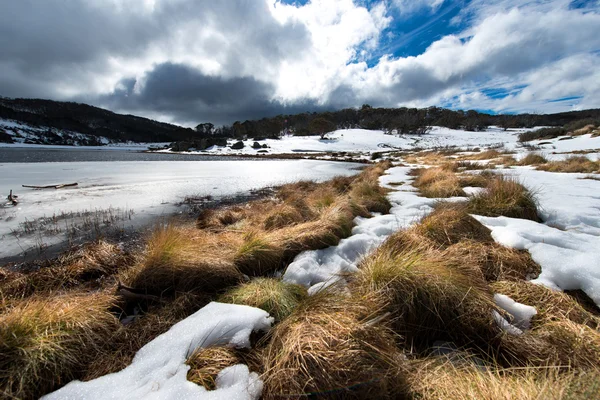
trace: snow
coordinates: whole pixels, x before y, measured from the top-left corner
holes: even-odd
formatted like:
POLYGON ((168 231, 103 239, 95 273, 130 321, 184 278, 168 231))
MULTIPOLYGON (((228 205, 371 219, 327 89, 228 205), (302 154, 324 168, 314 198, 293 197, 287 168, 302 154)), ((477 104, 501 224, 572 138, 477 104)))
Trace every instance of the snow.
POLYGON ((355 221, 356 225, 353 229, 350 237, 341 240, 338 245, 319 250, 307 251, 298 255, 288 267, 283 276, 284 281, 295 283, 306 286, 310 295, 342 279, 341 274, 356 271, 361 258, 377 247, 394 232, 407 227, 416 222, 433 210, 432 206, 436 200, 418 196, 415 188, 410 185, 413 179, 408 173, 412 167, 395 167, 388 170, 380 179, 381 185, 394 191, 387 195, 392 205, 389 215, 375 215, 371 218, 356 217, 355 221), (390 185, 390 183, 402 183, 401 185, 390 185))
POLYGON ((262 382, 256 373, 250 373, 246 365, 236 365, 222 370, 216 380, 216 390, 210 391, 187 380, 186 376, 190 367, 185 364, 186 359, 198 348, 227 344, 234 347, 250 347, 250 335, 252 331, 264 331, 269 329, 274 320, 264 310, 246 306, 211 302, 194 314, 176 324, 167 332, 159 336, 139 350, 130 365, 121 371, 86 382, 74 381, 60 389, 43 397, 44 400, 73 399, 238 399, 258 399, 262 392, 262 382))
MULTIPOLYGON (((367 155, 376 152, 398 149, 430 148, 451 147, 459 147, 464 149, 483 146, 497 146, 508 145, 512 148, 517 147, 518 134, 527 129, 505 131, 496 127, 491 127, 487 130, 482 132, 472 132, 439 127, 433 127, 430 133, 421 136, 413 135, 392 135, 380 130, 348 129, 331 132, 323 140, 318 136, 285 136, 280 139, 267 139, 259 141, 260 145, 267 144, 267 149, 256 149, 250 148, 255 141, 251 139, 244 141, 245 147, 239 150, 232 150, 231 148, 214 146, 204 151, 194 152, 200 154, 257 154, 257 150, 267 150, 269 154, 343 152, 352 152, 367 155)), ((228 144, 234 144, 236 140, 230 140, 228 144)))
POLYGON ((578 136, 572 136, 571 139, 565 140, 559 140, 562 138, 558 138, 543 140, 538 140, 529 142, 531 145, 539 147, 543 151, 547 152, 550 151, 558 153, 567 153, 575 151, 584 151, 597 149, 600 153, 600 136, 594 137, 590 134, 578 136), (540 145, 540 143, 549 143, 550 144, 544 144, 540 145))
POLYGON ((556 290, 572 290, 581 289, 598 305, 600 306, 600 253, 600 236, 574 231, 563 231, 547 225, 528 220, 503 217, 494 218, 490 217, 473 216, 492 231, 492 236, 496 242, 508 247, 530 251, 532 258, 543 268, 540 276, 531 282, 541 284, 556 290))
POLYGON ((495 310, 491 312, 494 319, 500 328, 501 329, 506 332, 512 335, 519 335, 523 334, 523 331, 517 327, 511 324, 503 317, 496 311, 495 310))
MULTIPOLYGON (((35 235, 21 235, 17 237, 10 232, 18 229, 21 223, 44 217, 58 216, 71 212, 105 210, 111 207, 120 216, 124 216, 127 226, 138 226, 158 217, 171 215, 178 210, 176 203, 181 202, 185 196, 229 196, 255 189, 307 179, 322 181, 338 175, 348 176, 358 173, 357 164, 308 160, 265 161, 194 161, 176 162, 162 161, 23 163, 0 164, 0 194, 6 196, 11 189, 19 196, 20 204, 16 207, 0 208, 0 258, 18 254, 23 250, 37 245, 39 238, 35 235), (38 190, 22 188, 22 184, 44 185, 77 182, 77 187, 54 190, 38 190)), ((43 238, 48 245, 64 241, 64 235, 43 238)), ((59 221, 58 228, 64 228, 65 221, 59 221)))
POLYGON ((532 317, 537 314, 536 308, 531 306, 525 305, 517 302, 508 296, 500 294, 494 294, 494 300, 496 304, 507 312, 513 317, 512 324, 514 326, 521 330, 525 330, 530 328, 532 317))

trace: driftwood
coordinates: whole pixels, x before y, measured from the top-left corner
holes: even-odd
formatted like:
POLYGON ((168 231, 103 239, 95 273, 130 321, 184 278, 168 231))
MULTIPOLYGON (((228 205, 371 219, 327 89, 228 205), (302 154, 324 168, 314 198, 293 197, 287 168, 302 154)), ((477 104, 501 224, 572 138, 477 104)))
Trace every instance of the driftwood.
POLYGON ((57 189, 67 187, 71 187, 76 186, 79 184, 75 182, 76 183, 71 183, 52 185, 41 186, 31 185, 23 185, 21 186, 25 188, 42 189, 57 189))
POLYGON ((11 189, 10 192, 7 198, 10 204, 11 204, 14 206, 16 206, 18 203, 18 197, 17 195, 13 195, 13 191, 11 189))

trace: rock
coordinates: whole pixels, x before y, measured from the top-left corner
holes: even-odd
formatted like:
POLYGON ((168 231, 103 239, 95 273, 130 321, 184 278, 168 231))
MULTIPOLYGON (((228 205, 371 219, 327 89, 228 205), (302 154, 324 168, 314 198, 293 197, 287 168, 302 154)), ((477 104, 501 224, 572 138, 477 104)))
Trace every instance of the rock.
POLYGON ((252 146, 253 149, 260 149, 261 147, 260 143, 259 143, 255 141, 252 146))
POLYGON ((268 153, 268 150, 260 150, 258 151, 256 152, 258 153, 268 153))
POLYGON ((12 136, 0 129, 0 143, 12 143, 14 142, 12 136))
POLYGON ((266 144, 264 144, 263 143, 262 148, 268 148, 270 147, 266 144))
POLYGON ((239 141, 231 145, 231 149, 236 150, 238 150, 244 148, 244 143, 241 141, 239 141))

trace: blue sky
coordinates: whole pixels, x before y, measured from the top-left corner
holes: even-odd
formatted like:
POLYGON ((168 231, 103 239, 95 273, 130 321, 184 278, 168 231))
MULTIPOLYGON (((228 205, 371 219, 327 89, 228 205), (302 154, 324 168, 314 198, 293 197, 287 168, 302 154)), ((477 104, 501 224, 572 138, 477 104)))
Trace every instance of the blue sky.
POLYGON ((0 95, 11 97, 36 97, 85 102, 110 109, 188 125, 209 121, 217 124, 287 113, 355 107, 365 104, 388 107, 442 107, 485 110, 496 113, 546 113, 600 107, 600 0, 313 0, 289 1, 263 0, 79 0, 0 2, 0 95))

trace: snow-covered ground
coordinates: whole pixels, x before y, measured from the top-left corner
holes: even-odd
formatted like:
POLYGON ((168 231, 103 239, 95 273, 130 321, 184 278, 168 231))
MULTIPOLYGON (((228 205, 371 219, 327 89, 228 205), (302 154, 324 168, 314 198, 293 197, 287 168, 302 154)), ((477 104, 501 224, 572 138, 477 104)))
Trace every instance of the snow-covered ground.
POLYGON ((91 218, 99 218, 101 225, 106 218, 118 219, 120 224, 128 227, 146 223, 153 217, 168 216, 177 210, 175 204, 182 201, 186 196, 229 196, 255 189, 306 179, 321 181, 340 175, 349 175, 358 173, 356 164, 303 160, 293 161, 202 161, 168 162, 161 161, 105 162, 23 163, 0 164, 0 194, 6 196, 11 189, 19 198, 19 206, 0 208, 0 259, 15 255, 22 251, 39 245, 41 239, 46 244, 55 244, 65 239, 65 214, 85 212, 91 212, 91 218), (61 230, 60 234, 41 237, 33 232, 25 232, 22 224, 43 217, 52 217, 48 223, 56 225, 54 230, 61 230), (70 188, 36 190, 21 187, 21 185, 45 185, 77 182, 79 186, 70 188), (111 209, 110 215, 95 212, 111 209), (13 231, 20 232, 16 237, 13 231))
MULTIPOLYGON (((369 154, 386 150, 401 149, 409 150, 419 148, 458 147, 463 148, 496 146, 506 144, 516 146, 519 133, 528 129, 505 131, 499 128, 491 127, 487 130, 482 132, 472 132, 461 130, 456 130, 440 127, 433 127, 430 133, 421 136, 411 135, 389 135, 380 130, 349 129, 330 132, 324 140, 317 136, 286 136, 279 139, 266 139, 259 142, 261 145, 266 144, 268 148, 252 149, 253 140, 244 140, 244 149, 234 150, 229 147, 214 146, 204 151, 191 152, 201 154, 238 154, 255 155, 260 151, 272 154, 342 152, 350 152, 362 154, 369 154)), ((230 140, 228 145, 232 145, 235 141, 230 140)))
POLYGON ((492 235, 496 241, 508 247, 529 250, 533 259, 541 265, 542 271, 539 277, 532 281, 559 290, 570 290, 581 289, 600 307, 600 181, 592 179, 584 179, 587 174, 565 173, 554 173, 534 170, 529 167, 519 167, 508 170, 499 170, 499 172, 516 176, 526 186, 536 193, 539 202, 540 214, 545 223, 539 223, 527 220, 502 217, 495 218, 476 216, 478 220, 492 230, 492 235))

